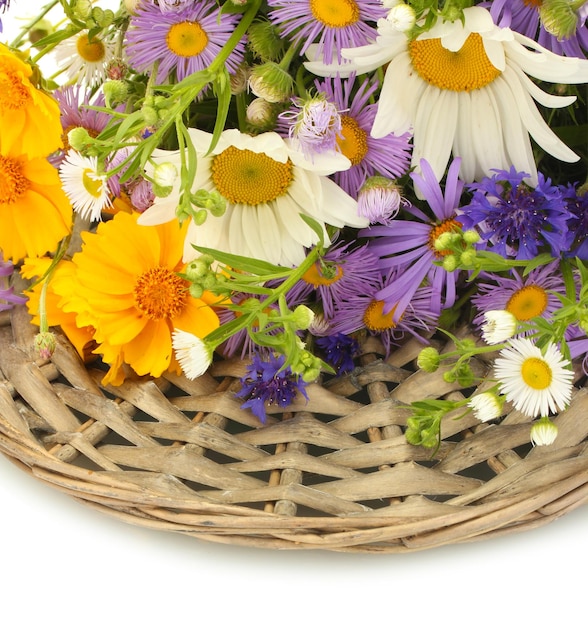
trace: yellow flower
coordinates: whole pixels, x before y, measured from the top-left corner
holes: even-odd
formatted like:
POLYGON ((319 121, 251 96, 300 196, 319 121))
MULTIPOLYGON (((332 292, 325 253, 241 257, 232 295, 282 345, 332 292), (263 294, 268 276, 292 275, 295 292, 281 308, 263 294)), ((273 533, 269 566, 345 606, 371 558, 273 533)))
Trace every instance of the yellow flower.
MULTIPOLYGON (((53 272, 47 286, 45 306, 48 326, 60 328, 84 360, 91 360, 91 351, 95 346, 93 339, 94 331, 93 327, 77 327, 76 313, 64 311, 62 307, 62 298, 59 294, 60 290, 68 291, 75 273, 75 266, 71 261, 61 260, 53 272)), ((43 276, 49 269, 53 259, 47 257, 25 259, 20 271, 21 275, 27 279, 37 279, 43 276)), ((40 326, 39 303, 43 282, 38 282, 27 292, 28 300, 26 304, 34 325, 40 326)))
POLYGON ((55 250, 59 242, 70 233, 72 217, 72 207, 61 187, 61 183, 56 169, 44 158, 28 158, 24 155, 15 151, 5 151, 3 148, 0 152, 0 246, 6 259, 17 261, 27 256, 39 256, 55 250))
MULTIPOLYGON (((177 328, 202 338, 219 326, 219 320, 211 305, 215 300, 211 294, 204 294, 200 299, 191 297, 188 291, 189 283, 177 275, 185 269, 182 259, 186 226, 180 227, 176 221, 154 227, 138 226, 135 215, 118 213, 112 220, 98 224, 96 233, 83 233, 83 249, 71 259, 76 267, 75 279, 70 282, 69 295, 62 303, 64 310, 77 312, 77 326, 94 326, 97 345, 96 351, 111 368, 105 379, 106 383, 118 384, 124 378, 123 365, 127 364, 139 375, 159 376, 170 368, 181 373, 172 348, 172 334, 177 328)), ((67 293, 60 288, 62 295, 67 293)))
POLYGON ((30 158, 47 156, 63 146, 59 105, 53 98, 35 87, 29 79, 32 74, 32 68, 16 56, 5 46, 0 43, 0 146, 3 152, 9 150, 26 155, 30 158))

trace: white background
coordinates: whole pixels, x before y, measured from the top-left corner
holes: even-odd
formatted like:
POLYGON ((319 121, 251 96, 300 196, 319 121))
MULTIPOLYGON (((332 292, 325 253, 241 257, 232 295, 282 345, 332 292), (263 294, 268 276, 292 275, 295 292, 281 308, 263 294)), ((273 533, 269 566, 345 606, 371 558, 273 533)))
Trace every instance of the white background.
MULTIPOLYGON (((212 625, 265 623, 292 624, 403 624, 450 624, 559 625, 586 624, 586 563, 588 559, 588 507, 584 506, 545 527, 501 538, 403 555, 361 555, 308 551, 270 551, 208 543, 189 537, 132 526, 98 513, 32 478, 0 454, 0 623, 7 626, 24 626, 73 624, 118 626, 200 624, 212 625)), ((14 32, 14 15, 33 14, 44 3, 33 0, 13 0, 9 16, 3 15, 6 42, 14 32)))

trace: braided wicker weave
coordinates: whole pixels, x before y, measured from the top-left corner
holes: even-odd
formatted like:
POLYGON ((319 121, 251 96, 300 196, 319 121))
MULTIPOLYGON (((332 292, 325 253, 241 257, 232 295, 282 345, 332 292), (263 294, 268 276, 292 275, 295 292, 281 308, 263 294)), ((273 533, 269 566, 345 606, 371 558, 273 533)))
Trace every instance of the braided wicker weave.
MULTIPOLYGON (((409 445, 402 434, 408 413, 404 404, 418 398, 463 397, 458 387, 445 383, 440 375, 413 371, 420 344, 409 342, 383 361, 379 344, 371 338, 363 347, 362 365, 353 373, 310 386, 308 403, 303 398, 284 413, 272 408, 264 426, 233 396, 247 365, 240 361, 219 361, 207 375, 193 381, 177 376, 129 381, 117 388, 100 386, 104 371, 98 365, 83 365, 72 346, 62 337, 51 362, 34 362, 30 353, 34 332, 25 309, 18 307, 0 319, 0 451, 37 478, 106 513, 145 527, 188 534, 206 540, 267 548, 375 552, 408 552, 533 528, 556 518, 588 500, 588 395, 579 369, 571 408, 554 419, 560 431, 554 445, 534 448, 529 444, 530 421, 515 410, 507 412, 499 424, 477 422, 472 416, 444 422, 442 445, 433 459, 430 450, 409 445)), ((482 376, 489 364, 479 360, 475 365, 482 376)))

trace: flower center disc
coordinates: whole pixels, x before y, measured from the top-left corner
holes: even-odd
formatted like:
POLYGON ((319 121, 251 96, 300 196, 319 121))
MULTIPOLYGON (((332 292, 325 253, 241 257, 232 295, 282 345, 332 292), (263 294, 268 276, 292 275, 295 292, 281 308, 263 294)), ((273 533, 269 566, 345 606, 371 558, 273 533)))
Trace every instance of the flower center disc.
POLYGON ((455 52, 450 51, 443 47, 440 39, 431 39, 415 40, 409 43, 409 53, 414 67, 423 80, 441 89, 461 92, 470 91, 484 87, 495 80, 501 73, 490 61, 484 49, 482 37, 476 33, 471 33, 459 51, 455 52))
POLYGON ((169 49, 178 56, 185 57, 191 57, 199 55, 206 47, 208 43, 208 36, 198 22, 189 21, 185 21, 171 25, 166 37, 166 42, 169 49))
POLYGON ((542 0, 523 0, 523 3, 527 6, 529 6, 539 8, 542 6, 542 0))
POLYGON ((29 92, 17 74, 7 64, 0 61, 0 110, 4 110, 8 109, 17 110, 23 107, 30 101, 31 97, 29 92))
POLYGON ((86 33, 78 37, 76 45, 79 56, 87 62, 94 63, 98 62, 104 59, 105 55, 105 45, 98 39, 94 37, 91 41, 86 33))
POLYGON ((310 5, 311 11, 315 19, 319 21, 328 27, 335 28, 343 28, 354 24, 359 20, 360 12, 356 2, 353 0, 311 0, 310 5))
POLYGON ((522 365, 521 372, 522 377, 525 383, 530 387, 537 390, 542 390, 547 388, 550 386, 552 379, 552 371, 548 364, 544 360, 537 357, 531 357, 524 360, 522 365))
POLYGON ((322 265, 317 262, 310 267, 304 274, 302 278, 305 282, 314 286, 315 288, 319 286, 327 286, 339 281, 343 274, 343 267, 339 265, 328 263, 322 265))
POLYGON ((356 120, 348 116, 341 116, 341 136, 336 139, 337 144, 342 152, 351 162, 354 167, 362 162, 368 152, 367 135, 366 131, 360 128, 356 120))
POLYGON ((103 179, 97 178, 92 170, 86 167, 83 172, 82 179, 83 185, 85 190, 91 195, 95 198, 99 198, 102 192, 103 186, 103 179))
POLYGON ((220 194, 233 204, 257 205, 269 202, 286 193, 293 179, 293 167, 290 159, 284 163, 278 162, 263 153, 257 153, 246 149, 242 150, 231 146, 212 159, 211 176, 215 186, 220 194))
POLYGON ((511 296, 506 305, 506 310, 513 314, 519 321, 527 321, 542 314, 548 306, 548 295, 544 289, 536 285, 528 285, 518 290, 511 296))
POLYGON ((23 174, 21 165, 16 160, 0 155, 0 204, 9 204, 13 203, 26 192, 30 185, 30 182, 23 174))
POLYGON ((444 257, 452 252, 449 250, 437 250, 435 247, 435 242, 440 236, 446 232, 457 232, 461 226, 455 219, 448 219, 437 225, 432 225, 428 240, 428 248, 433 251, 437 257, 444 257))
POLYGON ((148 270, 139 276, 133 291, 136 305, 139 310, 152 320, 159 320, 167 318, 173 318, 183 310, 187 296, 187 289, 186 282, 168 268, 156 267, 148 270))
POLYGON ((372 331, 378 332, 397 327, 397 323, 392 319, 396 308, 396 304, 388 313, 384 314, 384 302, 380 300, 372 300, 364 313, 363 320, 367 328, 372 331))

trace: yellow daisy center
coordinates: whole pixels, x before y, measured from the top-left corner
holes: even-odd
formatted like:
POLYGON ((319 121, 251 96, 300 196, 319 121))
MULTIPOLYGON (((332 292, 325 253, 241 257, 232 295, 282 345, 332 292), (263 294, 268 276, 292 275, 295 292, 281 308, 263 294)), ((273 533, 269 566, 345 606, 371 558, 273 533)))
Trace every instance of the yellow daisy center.
POLYGON ((97 63, 101 61, 105 58, 105 45, 98 39, 93 37, 90 41, 88 34, 83 34, 78 37, 76 44, 77 51, 80 57, 85 61, 89 63, 97 63))
POLYGON ((514 292, 506 304, 506 310, 513 314, 519 321, 527 321, 542 314, 548 306, 548 294, 544 289, 536 285, 528 285, 514 292))
POLYGON ((175 273, 164 267, 154 267, 141 274, 137 280, 133 291, 136 305, 139 310, 152 320, 160 320, 177 316, 184 308, 187 296, 187 283, 175 273))
POLYGON ((435 247, 435 242, 440 236, 446 232, 459 231, 460 225, 455 219, 448 219, 437 225, 433 225, 429 234, 428 241, 428 248, 433 251, 437 257, 444 257, 452 252, 449 250, 437 250, 435 247))
POLYGON ((547 388, 550 386, 552 379, 552 370, 546 361, 537 357, 529 357, 522 363, 521 374, 524 382, 530 387, 537 390, 542 390, 547 388))
POLYGON ((172 25, 169 30, 166 37, 166 42, 169 50, 178 56, 183 57, 191 57, 199 55, 206 47, 208 43, 208 36, 198 22, 190 21, 184 21, 172 25))
POLYGON ((490 61, 484 49, 482 37, 476 33, 471 33, 459 51, 453 52, 443 47, 439 38, 431 39, 415 40, 409 43, 409 52, 413 66, 423 80, 441 89, 455 91, 470 91, 482 88, 494 81, 501 73, 490 61))
POLYGON ((305 282, 314 286, 314 287, 331 285, 340 280, 343 275, 343 266, 326 262, 321 264, 317 262, 308 269, 302 277, 305 282))
POLYGON ((310 0, 310 7, 314 18, 326 26, 332 28, 343 28, 354 24, 360 19, 360 12, 357 3, 353 0, 310 0))
POLYGON ((361 128, 354 118, 347 116, 341 116, 341 137, 338 136, 336 141, 341 151, 351 162, 353 166, 357 165, 362 162, 368 152, 367 137, 366 131, 361 128))
POLYGON ((393 319, 394 313, 396 309, 396 304, 388 313, 384 313, 384 302, 380 300, 372 300, 368 306, 364 313, 363 320, 366 327, 370 330, 376 332, 380 332, 386 330, 395 328, 398 324, 393 319))
POLYGON ((0 204, 11 204, 17 201, 30 187, 30 182, 23 173, 21 164, 17 160, 0 155, 0 204))
POLYGON ((18 74, 10 69, 5 63, 0 63, 0 110, 6 110, 8 109, 17 110, 22 108, 30 102, 31 98, 30 92, 24 84, 18 74))
POLYGON ((278 162, 263 153, 257 153, 247 149, 243 150, 230 146, 212 160, 211 175, 214 184, 219 193, 230 202, 234 204, 243 204, 252 206, 269 202, 286 193, 293 179, 293 166, 290 160, 283 163, 278 162))
POLYGON ((103 180, 97 177, 96 176, 94 171, 88 168, 83 171, 82 179, 83 185, 85 190, 91 195, 95 198, 99 198, 102 192, 103 186, 103 180))

